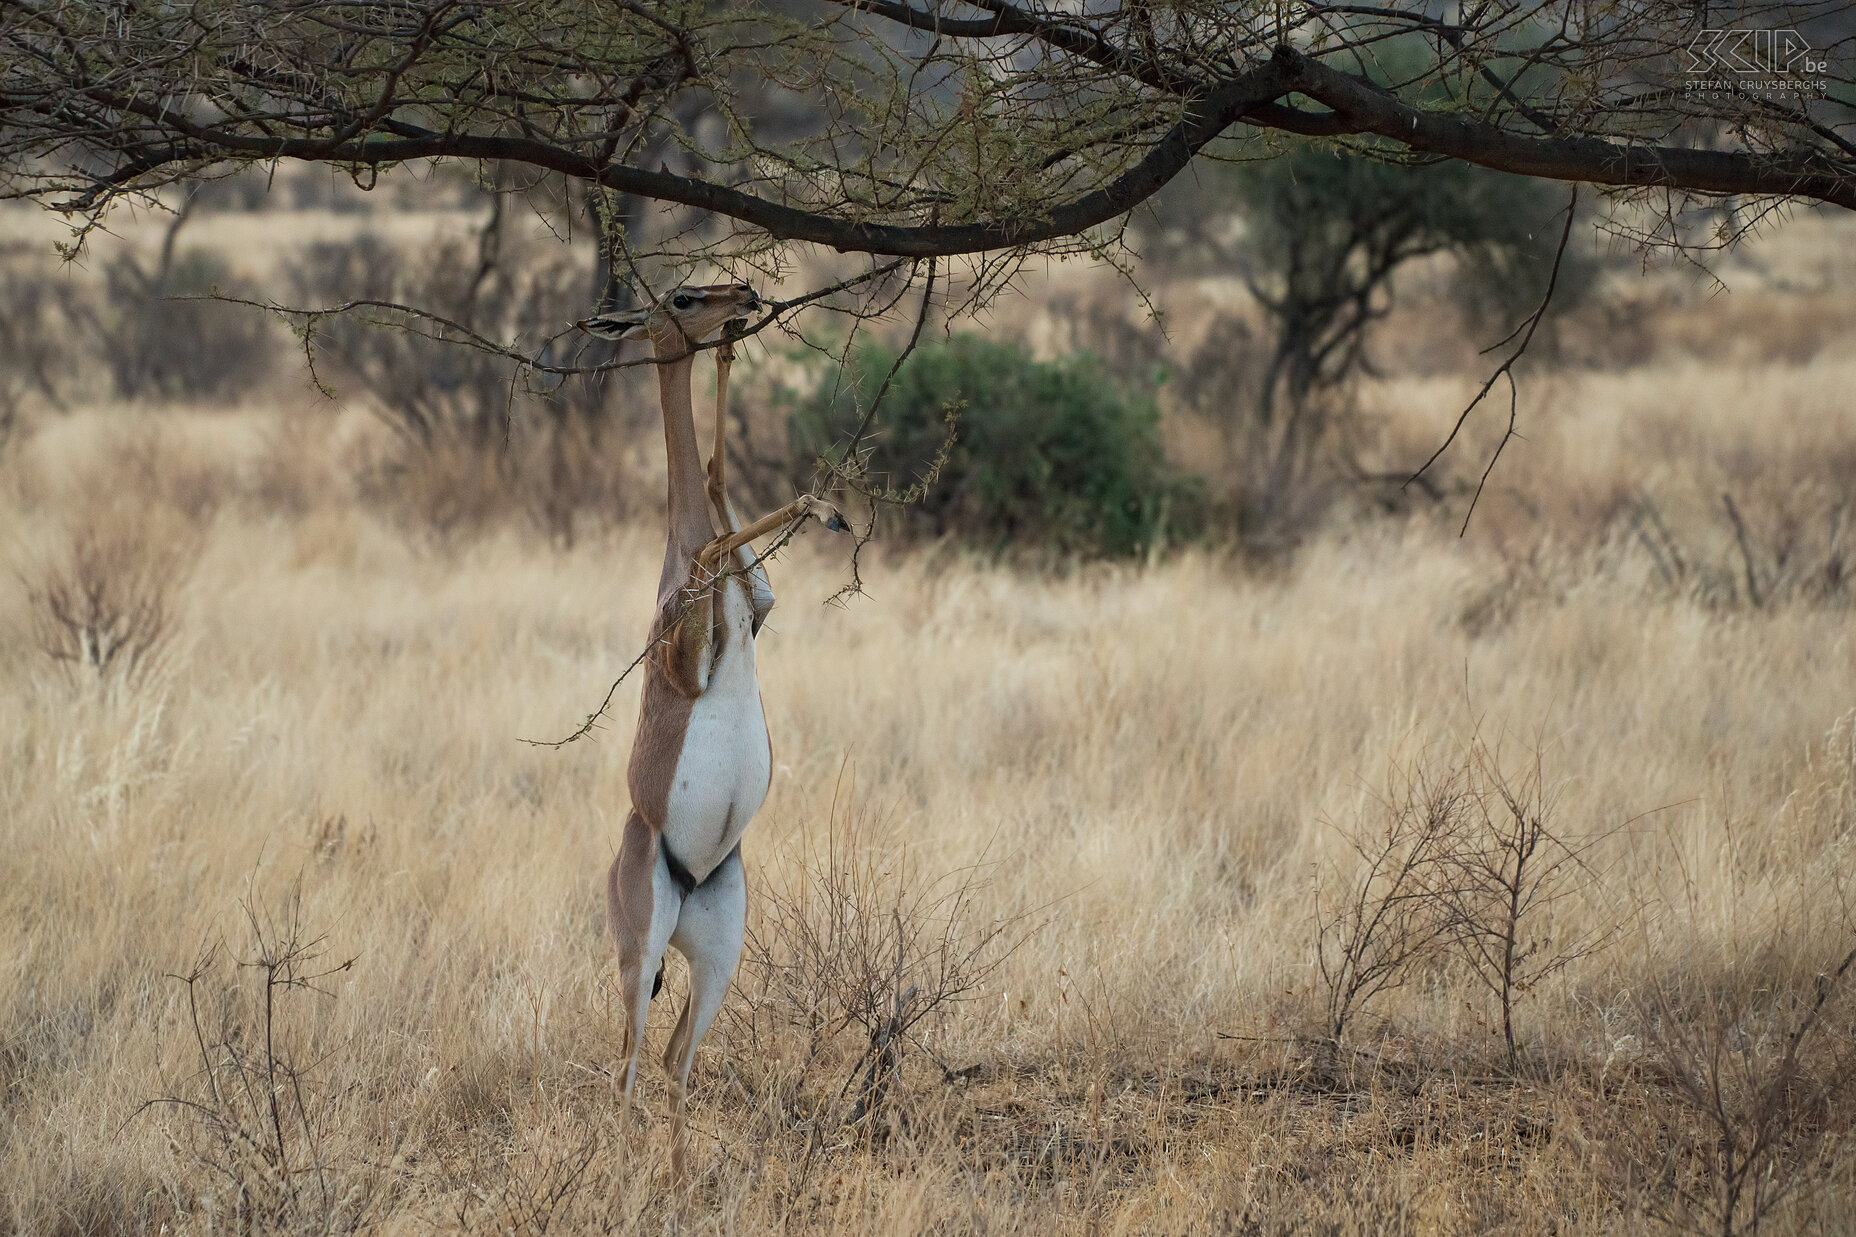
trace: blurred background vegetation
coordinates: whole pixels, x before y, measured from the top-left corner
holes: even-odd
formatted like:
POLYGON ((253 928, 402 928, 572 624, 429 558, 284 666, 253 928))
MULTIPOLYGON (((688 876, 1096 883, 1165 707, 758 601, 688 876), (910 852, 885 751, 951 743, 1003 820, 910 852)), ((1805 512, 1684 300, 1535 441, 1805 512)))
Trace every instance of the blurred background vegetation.
MULTIPOLYGON (((885 537, 1031 561, 1140 557, 1192 542, 1228 547, 1262 561, 1287 555, 1333 524, 1466 504, 1489 443, 1468 442, 1415 482, 1411 477, 1461 409, 1457 391, 1432 403, 1421 428, 1386 412, 1386 384, 1450 375, 1479 381, 1500 359, 1478 354, 1525 322, 1544 296, 1570 200, 1567 188, 1459 165, 1395 166, 1306 140, 1231 142, 1130 221, 1139 274, 1073 262, 1023 276, 1024 297, 996 296, 965 318, 929 313, 916 348, 895 368, 914 323, 910 304, 849 334, 806 321, 807 339, 764 336, 745 353, 730 442, 735 479, 753 505, 770 505, 830 474, 880 388, 884 399, 863 445, 874 485, 902 493, 935 476, 916 503, 879 506, 885 537)), ((670 225, 635 203, 546 178, 514 185, 446 167, 388 176, 368 193, 320 168, 210 180, 98 239, 77 265, 53 257, 56 222, 25 216, 0 255, 0 427, 101 403, 144 409, 273 406, 364 409, 387 433, 349 450, 340 483, 408 529, 443 540, 521 525, 566 546, 587 531, 655 510, 661 485, 655 385, 644 368, 549 379, 389 311, 365 308, 304 321, 222 298, 318 309, 363 300, 412 305, 534 356, 588 365, 619 354, 566 328, 594 305, 626 297, 597 241, 611 219, 642 235, 670 225)), ((1684 349, 1708 355, 1714 339, 1682 336, 1681 323, 1717 290, 1708 279, 1665 270, 1642 279, 1641 256, 1606 246, 1607 204, 1582 202, 1547 317, 1517 372, 1520 376, 1626 369, 1684 349)), ((1769 347, 1798 362, 1843 330, 1824 295, 1784 284, 1747 251, 1729 258, 1757 290, 1785 294, 1791 313, 1754 315, 1769 347)), ((835 273, 823 255, 793 280, 814 287, 835 273)))

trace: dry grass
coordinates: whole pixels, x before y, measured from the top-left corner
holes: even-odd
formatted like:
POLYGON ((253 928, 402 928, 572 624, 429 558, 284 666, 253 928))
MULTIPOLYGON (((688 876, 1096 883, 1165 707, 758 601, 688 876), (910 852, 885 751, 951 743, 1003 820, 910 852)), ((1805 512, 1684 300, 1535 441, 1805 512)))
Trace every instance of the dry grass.
MULTIPOLYGON (((1856 665, 1843 593, 1803 584, 1752 601, 1720 493, 1734 494, 1764 582, 1781 579, 1780 532, 1830 520, 1851 434, 1847 363, 1721 369, 1678 357, 1655 370, 1528 382, 1532 435, 1465 541, 1447 511, 1335 528, 1285 566, 1248 570, 1214 553, 1037 578, 935 552, 866 568, 869 598, 821 608, 843 580, 836 548, 814 538, 776 565, 782 607, 761 643, 776 780, 747 841, 757 943, 697 1064, 690 1187, 671 1189, 662 1119, 627 1129, 608 1088, 620 1034, 598 891, 627 807, 624 770, 636 692, 624 688, 601 740, 552 752, 516 742, 572 730, 643 632, 661 545, 647 527, 588 537, 566 550, 517 532, 433 546, 354 502, 343 463, 367 444, 354 423, 328 416, 287 431, 261 413, 136 429, 107 410, 36 422, 0 456, 1 565, 23 571, 79 529, 105 491, 198 541, 198 563, 170 589, 167 653, 132 684, 62 673, 39 645, 32 591, 0 573, 0 1075, 0 1224, 21 1232, 203 1231, 1204 1232, 1628 1232, 1649 1220, 1743 1232, 1748 1203, 1719 1223, 1721 1147, 1759 1141, 1765 1232, 1821 1231, 1853 1220, 1850 997, 1830 976, 1851 945, 1845 889, 1856 810, 1856 665), (1606 940, 1518 994, 1513 1068, 1488 986, 1440 946, 1353 1014, 1344 1043, 1323 1043, 1314 889, 1354 873, 1346 835, 1375 829, 1423 759, 1461 760, 1474 735, 1541 759, 1540 803, 1583 866, 1555 890, 1541 931, 1554 941, 1606 940), (947 1000, 898 1028, 949 964, 961 968, 947 1000), (1636 532, 1647 500, 1667 535, 1636 532)), ((1380 394, 1400 410, 1385 449, 1420 441, 1456 388, 1444 379, 1401 379, 1380 394)))

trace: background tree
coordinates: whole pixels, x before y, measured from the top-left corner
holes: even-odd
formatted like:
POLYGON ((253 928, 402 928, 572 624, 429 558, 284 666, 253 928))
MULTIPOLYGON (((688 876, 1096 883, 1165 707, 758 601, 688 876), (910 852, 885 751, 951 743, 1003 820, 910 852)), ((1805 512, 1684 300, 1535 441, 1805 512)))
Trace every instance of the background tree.
POLYGON ((1215 321, 1180 378, 1180 398, 1223 429, 1242 474, 1234 503, 1240 531, 1252 542, 1279 542, 1305 527, 1327 498, 1326 474, 1350 471, 1351 386, 1370 366, 1370 331, 1395 305, 1396 276, 1415 260, 1447 254, 1455 264, 1455 285, 1486 344, 1502 337, 1540 305, 1558 262, 1556 305, 1566 309, 1589 292, 1598 265, 1584 250, 1560 254, 1558 216, 1569 207, 1565 190, 1536 179, 1496 173, 1455 161, 1409 167, 1308 140, 1291 139, 1279 151, 1248 148, 1169 189, 1136 221, 1150 252, 1176 268, 1228 272, 1242 278, 1262 312, 1268 330, 1260 338, 1246 315, 1229 313, 1215 321))

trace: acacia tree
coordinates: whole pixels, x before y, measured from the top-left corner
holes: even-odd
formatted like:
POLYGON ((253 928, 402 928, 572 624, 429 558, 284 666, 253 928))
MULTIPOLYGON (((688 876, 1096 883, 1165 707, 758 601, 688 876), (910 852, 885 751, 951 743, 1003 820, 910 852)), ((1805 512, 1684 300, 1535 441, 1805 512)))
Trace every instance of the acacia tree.
MULTIPOLYGON (((456 159, 525 174, 483 176, 487 185, 520 185, 548 173, 612 198, 594 211, 619 288, 602 284, 601 300, 647 295, 703 265, 784 275, 804 244, 874 256, 861 275, 771 308, 759 330, 821 300, 865 314, 890 306, 910 278, 934 292, 938 261, 970 262, 968 295, 983 295, 1029 254, 1112 251, 1130 214, 1226 134, 1275 131, 1350 145, 1378 160, 1457 161, 1654 199, 1664 241, 1695 200, 1818 201, 1856 209, 1856 125, 1849 74, 1855 21, 1845 0, 1761 0, 1727 7, 1656 0, 1380 0, 575 0, 193 0, 185 4, 64 0, 0 0, 0 198, 31 199, 72 216, 80 238, 117 200, 256 164, 309 160, 348 169, 364 185, 398 163, 456 159), (640 227, 638 201, 657 203, 655 227, 640 227)), ((516 347, 450 324, 444 334, 553 374, 587 371, 547 344, 516 347)))
POLYGON ((1375 151, 1463 160, 1501 170, 1628 189, 1812 199, 1856 208, 1856 128, 1847 94, 1852 19, 1843 0, 1680 6, 1661 0, 1540 0, 1446 6, 1423 2, 1275 4, 1254 0, 1103 0, 1082 4, 997 0, 578 0, 203 0, 185 5, 8 0, 0 8, 0 191, 91 218, 118 197, 251 162, 306 159, 349 167, 364 179, 388 164, 445 158, 518 163, 734 223, 682 238, 684 256, 767 260, 777 241, 912 258, 1082 245, 1178 175, 1213 138, 1240 126, 1336 139, 1371 135, 1375 151), (1758 89, 1697 90, 1742 76, 1758 89))

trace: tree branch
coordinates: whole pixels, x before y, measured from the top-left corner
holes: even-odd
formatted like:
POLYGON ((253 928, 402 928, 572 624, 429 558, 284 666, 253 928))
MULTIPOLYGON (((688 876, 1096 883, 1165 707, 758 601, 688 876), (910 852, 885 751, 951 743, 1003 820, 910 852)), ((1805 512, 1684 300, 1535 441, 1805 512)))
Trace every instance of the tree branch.
MULTIPOLYGON (((109 100, 111 105, 170 127, 196 145, 190 155, 300 160, 374 166, 431 158, 504 160, 542 168, 623 192, 702 209, 755 226, 778 238, 823 244, 838 250, 907 257, 950 256, 1023 246, 1078 234, 1124 214, 1152 196, 1182 170, 1200 150, 1251 109, 1280 97, 1291 89, 1284 65, 1273 60, 1242 74, 1188 105, 1185 115, 1136 164, 1109 182, 1037 217, 966 224, 906 226, 869 223, 796 207, 707 180, 624 165, 601 165, 571 149, 528 137, 418 131, 418 135, 337 142, 322 138, 256 136, 196 123, 158 104, 138 99, 109 100)), ((165 162, 151 155, 134 163, 139 175, 165 162)), ((89 209, 90 201, 80 197, 66 209, 89 209)))
POLYGON ((1359 131, 1376 134, 1411 150, 1458 159, 1496 170, 1551 179, 1617 186, 1662 187, 1710 193, 1808 197, 1856 210, 1856 175, 1816 152, 1802 151, 1764 156, 1751 153, 1653 145, 1625 145, 1595 137, 1553 136, 1532 137, 1511 133, 1463 114, 1431 112, 1412 107, 1364 79, 1332 69, 1294 49, 1281 46, 1274 57, 1289 70, 1294 90, 1333 108, 1359 131))
POLYGON ((1082 235, 1141 206, 1232 125, 1324 138, 1372 134, 1380 158, 1449 158, 1507 172, 1578 183, 1818 200, 1856 210, 1856 144, 1816 109, 1737 99, 1715 106, 1656 86, 1683 50, 1680 32, 1553 33, 1530 49, 1500 49, 1497 35, 1558 20, 1544 0, 1502 12, 1492 28, 1477 11, 1453 21, 1390 1, 1315 5, 1273 28, 1241 5, 1151 9, 1133 0, 1077 11, 1034 0, 831 0, 845 14, 828 33, 752 7, 684 17, 638 0, 608 0, 571 27, 530 26, 519 5, 492 18, 452 0, 379 8, 310 0, 287 11, 240 0, 213 26, 165 9, 134 8, 103 20, 77 8, 0 1, 0 197, 56 201, 61 210, 95 217, 112 199, 204 173, 209 165, 288 159, 364 168, 431 159, 509 162, 732 220, 769 238, 914 259, 1019 250, 1082 235), (652 91, 689 87, 725 122, 714 139, 664 117, 689 159, 682 175, 648 155, 617 163, 645 83, 652 91), (807 133, 762 146, 737 81, 814 94, 807 133), (1362 57, 1386 37, 1435 41, 1430 58, 1395 91, 1336 67, 1335 55, 1362 57), (1528 76, 1554 72, 1573 100, 1554 107, 1555 85, 1519 89, 1519 75, 1481 63, 1484 55, 1515 61, 1528 76), (1463 77, 1497 116, 1435 99, 1463 77), (908 51, 908 30, 932 36, 925 50, 908 51), (1320 51, 1308 51, 1309 22, 1322 22, 1320 51), (907 193, 894 194, 893 166, 906 167, 907 193), (918 75, 940 69, 939 83, 917 89, 918 75))

